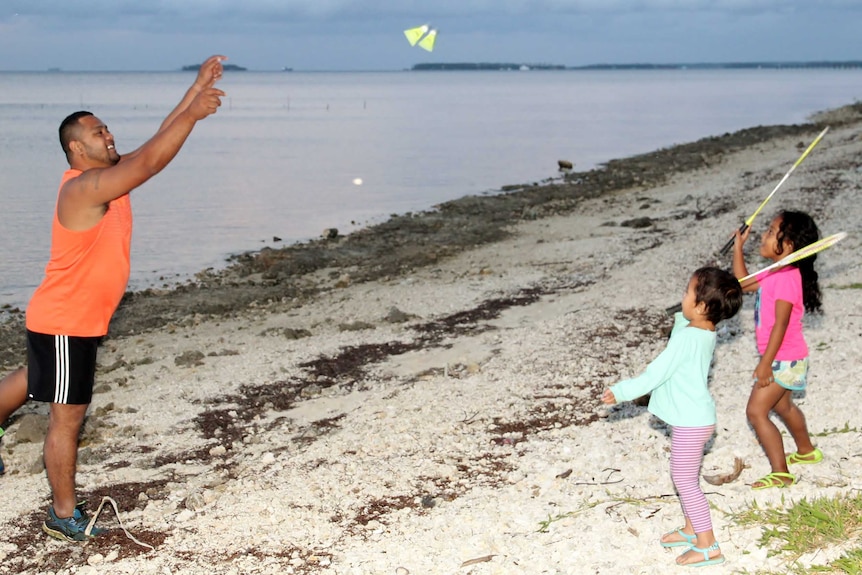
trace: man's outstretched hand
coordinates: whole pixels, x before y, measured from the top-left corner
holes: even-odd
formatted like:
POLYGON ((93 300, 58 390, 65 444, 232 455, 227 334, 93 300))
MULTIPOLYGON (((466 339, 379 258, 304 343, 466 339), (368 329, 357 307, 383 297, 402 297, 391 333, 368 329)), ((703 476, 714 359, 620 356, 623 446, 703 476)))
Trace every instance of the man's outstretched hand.
POLYGON ((216 82, 220 80, 223 74, 223 69, 222 62, 228 58, 222 55, 213 55, 202 64, 199 69, 198 75, 195 81, 195 85, 201 90, 213 87, 216 82))
POLYGON ((221 97, 226 96, 222 90, 212 87, 203 90, 195 96, 194 100, 190 104, 187 111, 193 117, 195 121, 201 120, 210 115, 214 114, 221 105, 221 97))

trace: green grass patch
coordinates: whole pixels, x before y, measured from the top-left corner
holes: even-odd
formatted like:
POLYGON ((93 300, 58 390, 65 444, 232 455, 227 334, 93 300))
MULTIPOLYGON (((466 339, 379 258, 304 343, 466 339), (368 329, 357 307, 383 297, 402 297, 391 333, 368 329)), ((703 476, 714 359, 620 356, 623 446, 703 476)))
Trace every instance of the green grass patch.
POLYGON ((862 575, 862 548, 859 548, 847 553, 832 563, 833 572, 837 573, 841 573, 849 575, 862 575))
MULTIPOLYGON (((794 563, 801 556, 819 549, 844 542, 862 532, 862 494, 839 496, 835 498, 819 498, 811 501, 803 499, 786 508, 782 507, 761 508, 755 501, 748 510, 731 514, 731 519, 737 524, 743 526, 762 525, 762 533, 758 543, 762 547, 768 549, 768 556, 787 555, 790 563, 794 563)), ((800 574, 830 573, 862 575, 862 549, 848 554, 826 566, 815 566, 808 568, 798 566, 784 573, 800 574)))
POLYGON ((852 429, 849 425, 849 422, 845 422, 844 428, 838 428, 834 427, 828 430, 827 430, 812 434, 812 436, 820 437, 824 437, 832 435, 847 433, 854 433, 859 431, 858 428, 853 427, 852 429))

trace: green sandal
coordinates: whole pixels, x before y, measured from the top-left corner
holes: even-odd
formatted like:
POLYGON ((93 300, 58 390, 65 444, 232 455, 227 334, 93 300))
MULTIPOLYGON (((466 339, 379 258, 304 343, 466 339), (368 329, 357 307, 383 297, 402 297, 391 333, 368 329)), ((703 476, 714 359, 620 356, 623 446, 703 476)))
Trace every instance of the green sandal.
POLYGON ((752 487, 753 490, 759 490, 776 487, 777 488, 785 488, 794 485, 797 481, 797 477, 793 474, 782 472, 772 472, 754 482, 755 483, 761 483, 762 485, 758 487, 752 487), (789 483, 784 480, 789 479, 789 483))
POLYGON ((721 554, 713 558, 708 557, 710 552, 719 550, 719 545, 717 541, 707 548, 699 548, 695 546, 690 547, 690 551, 694 551, 703 554, 704 560, 692 563, 678 563, 678 565, 690 567, 701 567, 721 564, 725 562, 725 557, 721 554))
POLYGON ((786 461, 787 465, 798 464, 815 464, 821 462, 823 459, 823 454, 817 447, 812 452, 804 454, 800 454, 796 452, 786 456, 786 461))
POLYGON ((679 547, 683 546, 690 547, 694 544, 696 538, 696 534, 688 534, 683 531, 681 527, 675 530, 667 533, 662 537, 670 535, 678 534, 685 540, 681 541, 672 541, 670 542, 660 541, 661 546, 666 548, 679 547))

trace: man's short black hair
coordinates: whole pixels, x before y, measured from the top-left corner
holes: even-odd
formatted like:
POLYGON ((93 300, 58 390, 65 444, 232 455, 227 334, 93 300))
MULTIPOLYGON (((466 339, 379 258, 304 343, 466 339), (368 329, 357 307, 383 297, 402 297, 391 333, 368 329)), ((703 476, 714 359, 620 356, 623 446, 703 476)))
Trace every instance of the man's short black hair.
POLYGON ((71 141, 75 140, 77 135, 74 130, 78 127, 78 122, 80 118, 94 115, 88 111, 77 111, 66 117, 62 122, 59 128, 59 137, 62 149, 67 156, 67 159, 70 152, 69 145, 71 141))

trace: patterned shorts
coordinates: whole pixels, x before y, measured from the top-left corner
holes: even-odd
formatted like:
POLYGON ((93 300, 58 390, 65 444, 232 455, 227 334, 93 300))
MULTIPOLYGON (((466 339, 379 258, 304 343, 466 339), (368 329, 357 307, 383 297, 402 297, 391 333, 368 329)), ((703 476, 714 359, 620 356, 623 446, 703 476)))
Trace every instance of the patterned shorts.
POLYGON ((807 385, 808 363, 808 357, 800 360, 784 361, 774 361, 772 365, 773 376, 776 383, 787 390, 796 391, 804 390, 807 385))

